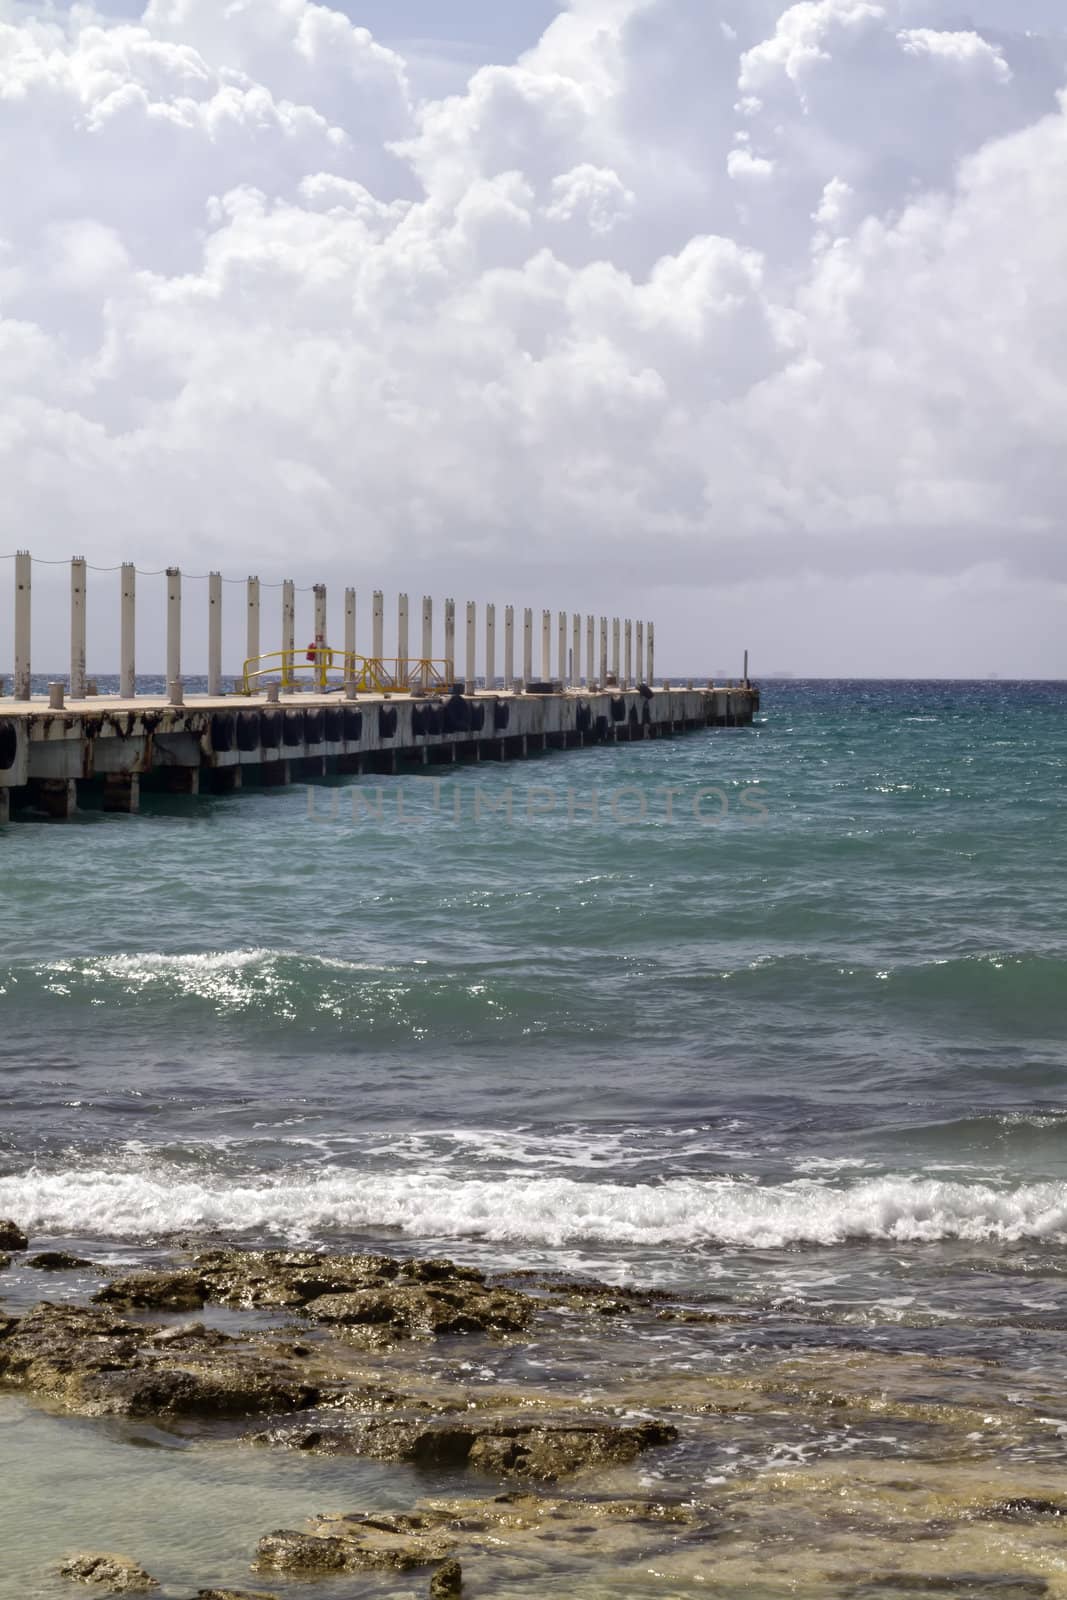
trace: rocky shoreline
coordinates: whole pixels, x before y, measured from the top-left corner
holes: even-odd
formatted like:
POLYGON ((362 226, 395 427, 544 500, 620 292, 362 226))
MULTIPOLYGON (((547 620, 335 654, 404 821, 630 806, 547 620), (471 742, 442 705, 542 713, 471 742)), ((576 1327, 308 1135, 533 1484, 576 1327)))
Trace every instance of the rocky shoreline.
MULTIPOLYGON (((383 1254, 239 1249, 189 1241, 163 1265, 133 1272, 96 1266, 75 1253, 47 1249, 32 1257, 24 1230, 0 1221, 3 1255, 56 1284, 90 1267, 100 1281, 91 1289, 0 1313, 0 1387, 63 1417, 144 1419, 180 1434, 183 1444, 395 1463, 452 1486, 448 1493, 414 1494, 406 1506, 326 1509, 303 1527, 251 1530, 244 1579, 346 1600, 358 1594, 489 1595, 506 1581, 522 1593, 546 1559, 572 1572, 656 1572, 663 1594, 694 1594, 719 1578, 741 1593, 745 1559, 785 1593, 818 1554, 816 1593, 848 1594, 843 1537, 867 1539, 866 1559, 889 1595, 930 1571, 938 1593, 970 1594, 953 1575, 978 1572, 985 1600, 1067 1593, 1041 1552, 1067 1507, 1060 1459, 1006 1469, 1011 1450, 1041 1439, 1039 1408, 990 1411, 990 1373, 971 1363, 885 1354, 870 1346, 776 1350, 715 1372, 693 1361, 662 1367, 655 1352, 674 1329, 712 1344, 747 1319, 637 1291, 537 1274, 493 1276, 445 1259, 401 1259, 383 1254), (860 1447, 848 1462, 814 1454, 731 1480, 709 1469, 709 1449, 728 1453, 781 1417, 803 1431, 836 1430, 840 1449, 860 1447), (915 1440, 907 1468, 878 1445, 888 1427, 915 1440)), ((159 1590, 137 1553, 56 1551, 55 1573, 102 1594, 159 1590)), ((276 1590, 194 1587, 174 1599, 233 1600, 276 1590)))

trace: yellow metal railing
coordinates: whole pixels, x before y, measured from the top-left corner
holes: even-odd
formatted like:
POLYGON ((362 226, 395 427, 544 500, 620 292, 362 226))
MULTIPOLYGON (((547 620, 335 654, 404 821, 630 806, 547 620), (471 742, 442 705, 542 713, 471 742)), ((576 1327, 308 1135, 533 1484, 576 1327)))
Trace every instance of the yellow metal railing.
POLYGON ((294 689, 304 679, 308 688, 322 691, 349 685, 359 692, 400 692, 423 693, 450 688, 454 678, 454 667, 451 661, 417 658, 398 659, 365 657, 324 646, 316 646, 301 650, 278 651, 250 659, 244 663, 241 693, 251 695, 267 681, 278 681, 283 689, 294 689))

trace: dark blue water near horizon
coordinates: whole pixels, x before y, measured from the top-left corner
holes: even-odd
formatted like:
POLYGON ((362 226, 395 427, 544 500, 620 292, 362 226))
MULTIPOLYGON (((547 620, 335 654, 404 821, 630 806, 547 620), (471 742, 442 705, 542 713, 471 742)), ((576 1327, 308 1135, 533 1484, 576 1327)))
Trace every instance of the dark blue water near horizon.
POLYGON ((20 820, 0 831, 0 1208, 45 1236, 102 1240, 132 1251, 187 1230, 253 1239, 364 1240, 496 1261, 573 1266, 621 1279, 899 1305, 904 1316, 1013 1296, 1021 1273, 1042 1305, 1058 1304, 1067 1271, 1067 684, 770 682, 756 727, 457 770, 438 784, 415 773, 190 801, 147 797, 139 818, 87 815, 64 827, 20 820))

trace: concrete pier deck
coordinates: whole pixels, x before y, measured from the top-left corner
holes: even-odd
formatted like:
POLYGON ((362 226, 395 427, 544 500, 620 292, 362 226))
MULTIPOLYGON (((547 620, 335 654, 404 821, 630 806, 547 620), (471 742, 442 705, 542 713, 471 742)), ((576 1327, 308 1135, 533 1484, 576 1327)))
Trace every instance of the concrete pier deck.
POLYGON ((759 707, 758 687, 567 690, 555 693, 484 691, 431 696, 292 693, 279 698, 228 696, 191 698, 178 707, 164 700, 97 697, 69 701, 59 710, 44 700, 0 700, 0 823, 23 808, 57 819, 69 817, 82 805, 127 813, 137 810, 141 786, 175 793, 224 792, 251 783, 275 786, 334 774, 393 773, 405 765, 522 758, 531 752, 668 736, 704 729, 749 725, 759 707))

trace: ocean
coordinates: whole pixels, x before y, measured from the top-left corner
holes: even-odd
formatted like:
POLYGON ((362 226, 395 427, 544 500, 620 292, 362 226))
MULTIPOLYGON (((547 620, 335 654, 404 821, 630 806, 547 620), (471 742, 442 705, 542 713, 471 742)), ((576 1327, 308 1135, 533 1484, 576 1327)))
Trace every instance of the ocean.
MULTIPOLYGON (((1020 1430, 1010 1460, 1062 1467, 1067 1445, 1061 1398, 1067 1304, 1067 684, 807 681, 766 684, 756 726, 494 764, 192 799, 146 797, 136 818, 87 814, 64 826, 17 820, 0 833, 0 1216, 17 1218, 40 1248, 59 1244, 110 1262, 155 1262, 178 1236, 450 1256, 495 1271, 553 1270, 661 1291, 739 1317, 712 1347, 656 1353, 677 1371, 817 1348, 822 1361, 862 1347, 901 1361, 981 1361, 1049 1427, 1020 1430)), ((702 1482, 725 1482, 797 1459, 809 1467, 838 1460, 842 1441, 810 1428, 799 1445, 786 1422, 752 1427, 701 1462, 702 1482)), ((124 1448, 10 1398, 0 1404, 0 1453, 66 1426, 69 1455, 124 1448)), ((847 1448, 863 1459, 930 1459, 929 1442, 887 1427, 892 1447, 856 1429, 847 1448)), ((19 1309, 41 1294, 40 1281, 17 1265, 0 1276, 0 1306, 19 1309)), ((17 1579, 27 1594, 54 1528, 17 1579)), ((764 1593, 738 1570, 725 1594, 764 1593)), ((823 1571, 812 1594, 839 1593, 823 1571)), ((293 1497, 322 1498, 303 1478, 293 1497)))

